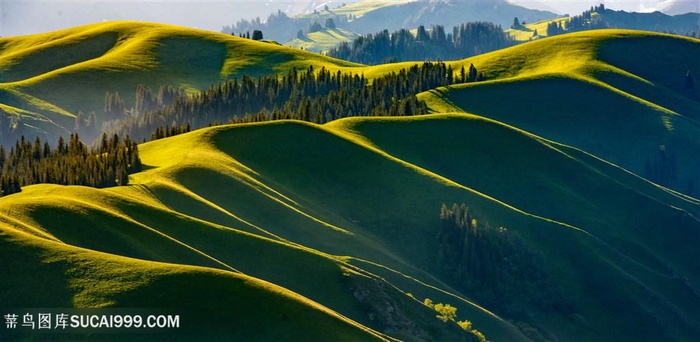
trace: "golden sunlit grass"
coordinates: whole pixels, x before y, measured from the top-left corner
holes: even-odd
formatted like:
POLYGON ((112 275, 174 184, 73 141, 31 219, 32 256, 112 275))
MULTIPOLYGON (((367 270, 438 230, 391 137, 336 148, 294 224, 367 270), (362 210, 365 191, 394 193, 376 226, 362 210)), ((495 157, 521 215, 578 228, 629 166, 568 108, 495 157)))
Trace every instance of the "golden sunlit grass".
MULTIPOLYGON (((683 95, 689 91, 683 89, 685 73, 694 66, 693 52, 700 53, 700 40, 654 33, 624 30, 595 30, 548 38, 452 63, 454 70, 471 63, 487 76, 487 82, 463 84, 428 91, 417 96, 427 103, 433 113, 460 111, 482 115, 528 131, 549 139, 577 147, 639 174, 643 174, 646 159, 638 156, 654 156, 660 145, 670 146, 676 153, 690 156, 700 154, 700 143, 696 138, 700 132, 694 121, 698 119, 697 102, 683 95)), ((693 180, 700 171, 700 159, 686 158, 677 171, 680 178, 693 180)))
MULTIPOLYGON (((352 264, 368 268, 400 285, 402 290, 423 297, 450 299, 448 294, 461 296, 430 275, 431 268, 423 266, 434 252, 432 241, 437 228, 436 209, 441 202, 467 202, 482 222, 519 231, 545 252, 556 253, 557 276, 576 298, 587 293, 570 270, 575 261, 584 258, 588 266, 577 265, 578 271, 602 272, 624 284, 615 270, 620 260, 599 239, 613 243, 618 234, 641 234, 623 221, 610 219, 619 213, 635 212, 637 207, 654 207, 654 221, 687 224, 670 206, 693 211, 698 206, 581 151, 478 116, 458 114, 400 118, 349 118, 321 126, 291 121, 213 127, 141 145, 141 156, 148 170, 131 176, 131 186, 108 189, 38 185, 26 187, 23 192, 0 199, 1 222, 30 234, 9 244, 21 249, 29 243, 68 247, 55 241, 99 251, 153 261, 202 266, 246 274, 271 281, 364 324, 364 316, 345 287, 342 266, 345 261, 363 260, 352 264), (552 200, 568 205, 551 208, 552 200), (71 223, 54 224, 67 216, 71 223)), ((121 263, 97 253, 88 261, 68 261, 71 288, 55 296, 81 306, 121 306, 155 298, 171 280, 189 284, 197 279, 201 290, 229 282, 227 273, 215 276, 182 266, 144 263, 144 267, 155 267, 150 275, 131 281, 141 273, 138 267, 128 274, 121 263), (92 277, 98 285, 89 289, 92 277)), ((467 301, 451 300, 482 332, 514 338, 506 323, 467 301)), ((650 252, 639 257, 654 259, 664 242, 649 243, 650 252)), ((176 301, 172 305, 201 309, 215 304, 194 304, 176 301)), ((61 259, 74 260, 60 253, 47 265, 57 265, 61 259)), ((16 236, 19 232, 3 228, 4 236, 16 236)), ((625 272, 640 273, 639 267, 626 267, 625 272)), ((635 295, 626 294, 621 300, 633 300, 635 295)), ((60 281, 55 269, 47 272, 60 281)), ((652 276, 648 284, 653 287, 657 280, 652 276)), ((230 307, 230 315, 242 315, 230 307)), ((297 305, 307 307, 306 298, 297 305)), ((366 329, 355 325, 356 332, 366 329)))
MULTIPOLYGON (((54 121, 62 127, 72 127, 73 117, 79 110, 86 114, 93 111, 101 115, 104 105, 104 95, 107 91, 120 93, 127 106, 131 106, 137 85, 142 84, 156 90, 163 85, 181 87, 193 91, 206 88, 222 80, 243 75, 254 77, 288 72, 292 68, 306 69, 310 65, 336 70, 358 65, 325 56, 266 42, 259 42, 214 32, 161 24, 126 21, 117 21, 89 25, 36 35, 0 38, 0 93, 9 97, 6 104, 12 113, 24 110, 45 121, 54 121)), ((63 133, 54 128, 45 128, 53 137, 63 133)))
POLYGON ((339 16, 347 16, 351 15, 357 18, 359 18, 370 12, 386 7, 395 6, 416 1, 414 0, 364 0, 347 4, 341 7, 333 8, 328 11, 325 10, 305 15, 313 18, 317 17, 321 18, 339 16))
POLYGON ((338 45, 343 42, 350 42, 361 35, 343 28, 338 28, 336 29, 325 29, 315 32, 306 34, 303 38, 297 38, 284 44, 297 48, 302 48, 311 51, 322 52, 330 49, 338 45))
MULTIPOLYGON (((478 306, 468 297, 436 278, 436 235, 440 228, 439 208, 442 203, 467 203, 481 223, 516 231, 547 256, 553 268, 553 276, 577 305, 575 321, 587 321, 586 325, 568 322, 551 323, 556 333, 593 339, 638 331, 637 340, 660 327, 650 323, 649 330, 617 330, 638 326, 638 321, 673 323, 677 315, 697 321, 696 300, 668 270, 679 270, 691 284, 700 280, 694 272, 700 255, 696 249, 669 250, 668 246, 681 246, 698 227, 699 201, 656 186, 619 166, 645 162, 626 158, 656 152, 659 143, 696 152, 698 131, 683 111, 695 103, 682 99, 662 70, 675 73, 684 66, 644 66, 627 57, 619 57, 618 44, 629 39, 657 39, 673 51, 696 50, 697 41, 629 31, 597 31, 548 38, 465 60, 449 62, 455 70, 472 63, 488 77, 488 81, 437 89, 418 95, 435 111, 460 113, 401 118, 348 118, 322 125, 291 121, 219 126, 139 145, 144 171, 130 176, 130 186, 105 189, 44 185, 27 186, 20 193, 0 198, 0 265, 11 277, 1 277, 0 296, 14 299, 5 306, 163 306, 181 309, 199 324, 211 312, 221 312, 237 325, 226 331, 212 329, 205 339, 239 338, 315 340, 330 336, 352 340, 382 338, 348 286, 349 274, 386 278, 386 290, 452 303, 491 340, 523 340, 513 324, 478 306), (659 311, 655 321, 640 312, 622 323, 608 304, 622 309, 646 304, 652 295, 672 304, 673 312, 659 311), (656 84, 665 86, 659 96, 647 97, 656 84), (599 156, 617 156, 621 160, 613 164, 599 156), (662 140, 643 141, 645 131, 662 140)), ((334 70, 358 72, 371 79, 415 63, 361 67, 273 44, 161 25, 116 22, 32 37, 32 44, 0 38, 0 50, 13 56, 2 67, 11 75, 32 77, 0 86, 2 91, 32 93, 51 83, 86 76, 87 83, 111 80, 126 87, 128 77, 170 77, 193 89, 206 80, 243 72, 276 73, 290 67, 312 64, 334 70), (104 30, 121 34, 112 47, 101 56, 33 76, 31 57, 63 40, 96 52, 96 46, 113 40, 104 30), (187 46, 197 46, 201 58, 186 55, 187 46), (127 57, 145 51, 144 56, 130 65, 127 57), (87 30, 94 38, 77 39, 87 30), (181 65, 193 65, 192 71, 181 71, 181 65)), ((683 176, 692 173, 696 164, 684 160, 683 176)), ((681 64, 693 57, 682 56, 670 64, 681 64)), ((18 115, 17 106, 4 107, 18 115)))
POLYGON ((547 37, 547 25, 551 23, 556 23, 565 24, 571 19, 567 17, 568 18, 557 18, 538 21, 534 23, 526 23, 524 26, 525 29, 509 29, 505 32, 518 41, 527 41, 547 37), (533 36, 535 29, 538 35, 537 37, 533 36))
MULTIPOLYGON (((4 301, 5 307, 70 307, 87 308, 124 306, 168 310, 180 316, 180 328, 164 333, 171 338, 192 338, 217 339, 233 336, 244 339, 276 339, 281 337, 308 340, 319 340, 326 336, 334 336, 342 340, 381 340, 383 336, 317 303, 279 286, 243 274, 198 267, 150 262, 87 250, 32 237, 5 226, 0 229, 0 263, 7 272, 3 278, 3 294, 8 296, 4 301), (16 263, 6 263, 11 259, 22 260, 21 266, 25 272, 18 272, 16 263), (42 282, 30 281, 37 273, 42 274, 42 282)), ((114 340, 114 335, 104 334, 103 339, 114 340)), ((61 340, 63 336, 53 336, 61 340)), ((133 338, 142 338, 137 334, 133 338)))

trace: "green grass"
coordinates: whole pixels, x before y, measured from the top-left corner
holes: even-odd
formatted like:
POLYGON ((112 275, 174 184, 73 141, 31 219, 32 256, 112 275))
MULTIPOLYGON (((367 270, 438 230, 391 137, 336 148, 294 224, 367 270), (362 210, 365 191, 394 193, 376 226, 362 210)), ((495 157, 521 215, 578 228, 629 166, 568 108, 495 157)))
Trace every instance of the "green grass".
MULTIPOLYGON (((99 118, 103 113, 105 92, 119 92, 128 107, 132 106, 137 85, 144 84, 156 91, 161 85, 172 85, 194 91, 206 88, 225 79, 247 75, 253 77, 284 73, 294 67, 304 69, 311 65, 338 70, 358 65, 303 51, 265 42, 259 42, 214 32, 160 24, 125 21, 117 21, 89 25, 36 35, 0 38, 0 102, 19 110, 26 110, 46 121, 54 121, 66 129, 72 129, 73 122, 62 117, 72 117, 80 111, 86 114, 95 111, 99 118), (8 100, 2 93, 8 93, 8 100)), ((36 132, 55 141, 59 135, 65 135, 65 131, 54 128, 36 132)))
MULTIPOLYGON (((277 189, 275 181, 263 183, 257 172, 221 152, 216 146, 224 147, 229 139, 239 139, 239 130, 270 129, 264 125, 198 131, 159 143, 143 144, 142 153, 145 164, 153 168, 133 177, 134 186, 104 190, 86 188, 39 185, 28 187, 20 194, 4 198, 5 205, 19 213, 27 231, 40 238, 56 239, 64 243, 103 252, 159 262, 202 266, 230 271, 234 270, 272 282, 300 294, 364 325, 374 327, 348 287, 348 280, 341 266, 346 257, 337 258, 327 254, 352 255, 385 263, 408 272, 418 272, 416 268, 401 260, 392 249, 382 245, 354 226, 352 232, 338 227, 338 222, 348 222, 318 206, 303 205, 301 200, 287 196, 286 189, 277 189), (68 215, 77 215, 69 225, 53 224, 68 215), (168 161, 161 158, 171 150, 180 152, 169 154, 168 161)), ((103 303, 92 299, 83 303, 88 306, 100 305, 133 306, 129 300, 103 303)), ((434 288, 409 281, 410 289, 421 289, 427 296, 436 297, 434 288)), ((505 325, 489 314, 474 321, 497 326, 505 325)), ((404 294, 388 287, 391 297, 404 298, 404 294)), ((404 299, 405 305, 422 308, 420 303, 404 299)), ((333 144, 346 144, 343 139, 330 135, 333 144)), ((513 338, 517 332, 511 331, 495 334, 513 338)), ((422 317, 418 326, 434 324, 422 317)), ((293 130, 299 125, 288 123, 282 127, 293 130)), ((351 145, 354 151, 361 151, 362 147, 351 145)), ((143 298, 130 296, 134 302, 143 298)), ((324 131, 316 129, 321 135, 328 136, 324 131)), ((462 303, 463 308, 470 307, 470 303, 462 303)), ((89 282, 87 275, 82 281, 89 282)))
MULTIPOLYGON (((698 103, 670 77, 691 66, 699 41, 664 35, 612 30, 551 37, 466 60, 449 62, 455 69, 473 62, 489 81, 437 89, 419 95, 436 113, 460 112, 407 118, 349 118, 322 125, 288 121, 214 127, 139 145, 145 171, 130 176, 130 186, 106 189, 35 184, 0 200, 0 284, 0 307, 160 307, 182 309, 183 317, 208 327, 230 320, 230 329, 185 329, 181 338, 264 340, 300 340, 402 338, 453 340, 463 337, 455 326, 443 327, 430 311, 406 293, 457 306, 460 319, 468 319, 491 340, 525 340, 513 320, 525 320, 549 338, 568 340, 692 340, 699 334, 698 259, 700 201, 638 178, 646 158, 663 145, 677 156, 679 178, 694 179, 700 172, 697 114, 692 111, 698 103), (529 307, 529 317, 507 317, 454 288, 437 269, 440 204, 466 203, 480 223, 515 231, 544 254, 555 282, 575 308, 572 314, 529 307), (396 322, 406 319, 418 328, 387 327, 369 317, 368 303, 386 303, 396 322), (648 41, 668 49, 651 65, 621 55, 625 52, 645 56, 648 41), (211 311, 224 314, 206 325, 211 311)), ((79 75, 94 88, 108 78, 121 85, 134 76, 176 80, 193 89, 210 80, 248 72, 274 73, 310 63, 333 69, 363 73, 371 79, 413 64, 403 63, 370 67, 352 65, 277 45, 170 26, 114 22, 38 36, 0 39, 0 52, 26 55, 3 65, 10 74, 29 78, 0 85, 7 112, 43 120, 33 111, 48 110, 48 85, 72 84, 79 75), (103 56, 31 76, 32 46, 68 41, 82 49, 96 49, 104 31, 118 32, 122 38, 103 56), (93 32, 96 40, 79 41, 84 31, 93 32), (186 54, 193 45, 201 54, 186 54)))
POLYGON ((347 16, 351 15, 358 19, 368 13, 382 8, 396 6, 407 3, 414 2, 410 0, 406 1, 400 0, 365 0, 361 1, 355 2, 339 7, 321 11, 311 14, 301 15, 298 17, 303 18, 307 17, 312 18, 322 18, 340 16, 347 16))
MULTIPOLYGON (((513 340, 513 327, 473 304, 468 297, 442 282, 434 264, 436 249, 434 237, 439 228, 438 211, 440 203, 466 202, 481 222, 516 230, 549 256, 558 283, 577 305, 577 313, 598 331, 576 323, 546 324, 563 318, 547 311, 538 313, 542 330, 564 336, 612 337, 632 334, 633 321, 611 323, 619 313, 602 314, 613 299, 629 317, 652 319, 635 307, 659 304, 645 299, 652 291, 675 309, 658 313, 658 320, 688 337, 691 330, 679 325, 674 315, 693 319, 694 298, 681 281, 669 278, 674 271, 687 276, 692 284, 699 280, 691 273, 700 257, 694 249, 666 250, 668 245, 683 246, 700 224, 694 217, 700 212, 699 202, 669 192, 583 152, 483 118, 464 115, 441 115, 402 119, 345 119, 323 126, 293 122, 281 122, 211 128, 142 145, 142 159, 152 169, 132 176, 132 186, 105 190, 44 185, 27 187, 24 192, 0 199, 0 208, 12 209, 16 214, 3 210, 5 223, 17 218, 38 242, 50 237, 70 245, 146 260, 238 271, 282 286, 376 330, 347 288, 344 261, 388 280, 402 291, 453 303, 484 334, 513 340), (602 300, 590 300, 602 286, 611 295, 602 300), (664 226, 676 227, 660 236, 654 228, 664 226), (72 216, 71 225, 57 224, 60 217, 72 216)), ((71 300, 88 305, 130 305, 128 300, 117 301, 107 292, 102 300, 74 294, 71 300)), ((638 331, 640 338, 658 329, 659 337, 669 330, 653 325, 638 331)), ((136 289, 125 289, 123 295, 137 301, 136 289)))
POLYGON ((677 190, 686 192, 691 182, 697 184, 700 180, 700 161, 695 157, 700 152, 697 99, 683 88, 685 72, 693 67, 692 56, 700 52, 700 40, 634 31, 600 30, 554 37, 471 58, 454 66, 473 64, 488 77, 488 82, 461 85, 429 91, 418 96, 426 101, 434 112, 462 111, 488 117, 552 140, 579 148, 643 176, 646 159, 655 156, 662 145, 678 159, 678 181, 670 186, 677 190), (666 52, 652 56, 651 46, 662 46, 666 52))
MULTIPOLYGON (((11 228, 3 227, 0 237, 3 271, 4 296, 3 306, 7 308, 52 307, 109 307, 154 308, 180 315, 181 328, 154 334, 101 334, 100 339, 115 340, 131 340, 174 339, 178 340, 236 338, 248 340, 277 340, 281 338, 297 340, 322 340, 329 336, 342 340, 380 340, 382 336, 316 303, 278 286, 245 275, 206 268, 149 262, 86 250, 30 237, 11 228), (39 272, 42 276, 42 283, 30 281, 31 277, 39 272), (22 261, 8 262, 13 259, 22 261)), ((52 335, 51 339, 68 340, 88 340, 90 335, 60 335, 52 335)), ((14 336, 3 330, 6 339, 14 336)))
POLYGON ((323 52, 335 47, 343 42, 350 42, 361 35, 354 32, 341 28, 336 29, 324 29, 320 31, 307 34, 302 38, 297 38, 284 44, 297 48, 301 48, 308 51, 319 52, 323 52))
POLYGON ((567 17, 565 18, 558 18, 542 20, 538 21, 534 23, 527 23, 521 27, 517 29, 510 28, 505 32, 518 41, 528 41, 542 38, 547 37, 547 28, 548 24, 553 23, 559 23, 564 25, 571 19, 567 17), (539 35, 533 36, 535 29, 539 35))
MULTIPOLYGON (((21 221, 32 243, 66 248, 70 245, 155 262, 219 269, 224 278, 237 271, 284 287, 353 320, 354 329, 383 329, 370 321, 348 287, 348 275, 357 272, 380 276, 390 298, 406 298, 402 291, 451 303, 485 335, 510 340, 523 337, 509 323, 477 306, 470 297, 445 284, 435 269, 437 218, 440 203, 466 202, 481 222, 516 230, 547 255, 559 285, 565 288, 587 326, 550 312, 538 312, 534 321, 543 331, 561 336, 600 338, 662 336, 672 328, 678 336, 692 336, 692 329, 678 324, 678 317, 696 320, 692 305, 697 302, 682 281, 671 278, 672 271, 686 276, 692 285, 699 280, 693 273, 700 256, 692 247, 667 251, 667 245, 683 246, 700 224, 694 217, 700 212, 698 201, 669 192, 581 151, 487 119, 465 115, 438 115, 403 119, 345 119, 323 126, 289 121, 210 128, 145 144, 141 148, 142 161, 151 169, 132 176, 132 186, 103 190, 45 185, 29 186, 21 193, 0 199, 4 234, 17 234, 12 226, 21 221), (616 321, 617 314, 640 319, 658 319, 663 325, 636 330, 634 321, 616 321), (660 302, 671 303, 652 318, 637 306, 657 308, 660 302), (654 228, 664 226, 676 227, 660 236, 654 228), (609 295, 593 301, 602 287, 609 295), (613 301, 621 312, 606 311, 613 301), (70 215, 71 225, 57 223, 70 215), (660 300, 647 300, 651 292, 660 300)), ((164 284, 158 279, 113 286, 118 294, 96 288, 95 293, 69 292, 57 297, 85 306, 130 306, 148 298, 164 284)), ((396 299, 406 310, 420 316, 420 302, 396 299)), ((220 285, 200 281, 196 288, 206 296, 220 285)), ((163 280, 189 282, 190 271, 163 280)), ((77 282, 89 284, 94 278, 82 272, 77 282)), ((279 311, 261 306, 276 316, 279 311)), ((12 284, 9 291, 21 291, 12 284)))

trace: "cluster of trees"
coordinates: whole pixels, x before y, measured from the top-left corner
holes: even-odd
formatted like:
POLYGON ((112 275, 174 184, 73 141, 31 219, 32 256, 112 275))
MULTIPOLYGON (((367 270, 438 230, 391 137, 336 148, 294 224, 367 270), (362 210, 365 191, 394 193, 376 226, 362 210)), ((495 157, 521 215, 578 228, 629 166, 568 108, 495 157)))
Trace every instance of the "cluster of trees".
POLYGON ((569 32, 608 28, 621 28, 663 32, 694 37, 698 36, 697 27, 698 17, 691 15, 676 16, 672 17, 662 13, 657 12, 653 13, 631 13, 606 9, 604 5, 600 4, 599 6, 594 6, 578 15, 571 17, 567 22, 552 22, 547 25, 547 35, 552 36, 569 32))
POLYGON ((310 25, 306 32, 306 34, 302 29, 298 29, 296 37, 299 39, 305 39, 307 34, 322 31, 324 28, 329 29, 336 29, 337 27, 333 19, 331 18, 326 18, 324 26, 321 26, 320 22, 315 21, 311 24, 310 25))
POLYGON ((376 79, 370 82, 362 75, 328 71, 325 67, 317 71, 312 67, 302 71, 292 70, 284 76, 266 76, 255 79, 247 76, 220 83, 191 96, 174 90, 161 90, 158 97, 144 95, 151 92, 144 87, 139 87, 138 91, 146 94, 136 95, 141 99, 150 99, 151 103, 136 105, 142 109, 154 105, 156 109, 135 115, 133 111, 124 111, 121 120, 107 122, 103 127, 104 131, 124 136, 128 135, 137 139, 160 138, 219 123, 234 122, 253 122, 284 119, 294 119, 322 123, 344 117, 359 116, 406 116, 424 114, 427 110, 425 103, 417 99, 415 94, 426 90, 461 82, 469 82, 484 79, 474 66, 456 72, 444 63, 425 62, 376 79), (165 97, 173 96, 168 105, 165 97))
MULTIPOLYGON (((270 39, 281 42, 285 42, 294 39, 294 34, 302 30, 308 30, 316 19, 306 18, 291 18, 283 12, 279 10, 271 14, 264 20, 257 18, 251 20, 243 19, 239 21, 235 24, 230 26, 224 26, 222 32, 230 34, 234 34, 234 32, 254 32, 257 30, 265 33, 268 39, 270 39)), ((338 23, 346 21, 344 16, 337 16, 334 21, 338 23)))
POLYGON ((42 143, 38 137, 32 142, 22 137, 10 149, 9 154, 4 146, 0 145, 0 186, 3 196, 21 191, 22 186, 41 183, 48 183, 66 185, 80 185, 101 188, 128 184, 128 175, 140 171, 142 167, 137 144, 128 137, 121 139, 116 135, 110 138, 104 133, 98 146, 90 149, 82 142, 77 134, 72 134, 67 142, 61 137, 58 141, 56 148, 52 148, 47 142, 42 143))
POLYGON ((465 204, 458 205, 454 203, 450 209, 443 203, 440 214, 441 228, 437 237, 439 245, 437 260, 440 271, 456 286, 485 303, 498 308, 509 315, 521 315, 525 313, 528 305, 536 305, 545 309, 570 310, 570 304, 566 304, 559 292, 552 284, 544 255, 533 247, 517 234, 505 228, 492 228, 487 225, 481 227, 465 204))
MULTIPOLYGON (((263 40, 263 34, 261 30, 253 30, 252 37, 250 31, 246 31, 245 33, 239 33, 238 37, 243 38, 255 40, 263 40)), ((230 34, 235 35, 235 32, 230 34)))
POLYGON ((569 32, 597 29, 606 28, 610 26, 607 23, 603 21, 599 15, 593 15, 596 14, 603 13, 605 10, 604 4, 599 4, 601 5, 591 7, 590 10, 584 11, 581 15, 573 16, 564 25, 564 22, 552 22, 547 25, 547 35, 552 36, 569 32))
POLYGON ((192 131, 189 123, 186 123, 182 125, 169 125, 157 127, 151 135, 151 141, 169 137, 185 133, 192 131))
POLYGON ((556 21, 547 24, 547 27, 546 32, 547 36, 552 36, 561 34, 565 33, 565 26, 564 22, 556 21))
POLYGON ((477 330, 473 328, 472 322, 467 320, 457 321, 457 308, 449 304, 438 303, 434 303, 430 298, 425 298, 423 302, 424 305, 432 309, 437 313, 436 317, 444 322, 448 322, 451 321, 456 323, 465 331, 475 336, 478 341, 482 342, 486 342, 487 340, 484 334, 477 330))
POLYGON ((515 45, 516 41, 503 31, 501 27, 492 23, 482 22, 472 22, 453 27, 452 32, 447 33, 442 25, 432 26, 429 31, 423 26, 419 26, 415 36, 408 30, 402 29, 390 34, 387 30, 377 33, 356 38, 352 43, 345 42, 327 52, 329 56, 365 64, 380 64, 398 61, 425 60, 459 59, 515 45))

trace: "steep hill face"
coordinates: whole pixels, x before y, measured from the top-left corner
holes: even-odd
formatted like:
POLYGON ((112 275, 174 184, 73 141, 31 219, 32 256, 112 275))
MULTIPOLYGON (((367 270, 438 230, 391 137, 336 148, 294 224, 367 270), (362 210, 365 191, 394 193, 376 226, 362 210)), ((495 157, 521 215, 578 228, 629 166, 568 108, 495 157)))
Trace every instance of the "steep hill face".
MULTIPOLYGON (((433 319, 429 310, 406 294, 457 306, 460 319, 468 319, 490 339, 523 339, 520 332, 560 338, 611 339, 626 337, 688 338, 698 334, 696 306, 700 303, 696 290, 699 254, 695 248, 700 212, 700 203, 661 188, 577 149, 557 144, 490 120, 460 114, 417 117, 413 119, 345 119, 326 126, 289 122, 211 128, 142 145, 142 157, 149 170, 133 176, 131 186, 104 190, 44 185, 26 187, 24 192, 0 199, 7 261, 15 248, 33 254, 26 245, 43 245, 49 254, 78 247, 111 254, 81 251, 100 265, 116 255, 168 263, 158 268, 189 271, 180 264, 220 269, 221 277, 237 277, 238 272, 285 287, 333 311, 352 320, 353 334, 371 329, 402 339, 424 338, 442 340, 460 337, 459 328, 433 319), (442 203, 467 203, 482 227, 505 227, 544 259, 549 289, 557 293, 554 307, 535 300, 524 301, 525 308, 506 308, 487 298, 469 292, 441 270, 439 209, 442 203), (658 322, 641 329, 636 322, 658 322), (61 222, 60 217, 71 217, 70 225, 61 222), (375 306, 380 299, 390 307, 375 306), (518 320, 518 324, 508 323, 505 318, 518 320)), ((126 277, 117 289, 68 287, 60 296, 79 306, 139 306, 144 294, 162 291, 160 281, 133 284, 126 277)), ((20 269, 35 269, 51 260, 62 260, 66 256, 41 257, 37 263, 13 269, 11 278, 3 277, 4 287, 12 295, 23 291, 15 281, 30 276, 20 269)), ((204 279, 197 287, 207 294, 219 281, 204 279)), ((97 281, 84 273, 76 273, 76 284, 97 281)), ((243 313, 225 308, 224 315, 234 319, 243 313)), ((98 267, 108 273, 118 268, 114 263, 98 267)), ((509 285, 532 286, 522 278, 509 285)), ((205 310, 205 300, 190 310, 205 310)), ((31 305, 17 298, 10 305, 31 305)), ((68 268, 82 271, 81 261, 68 268)), ((148 305, 166 305, 151 298, 148 305)), ((346 334, 339 329, 321 334, 346 334)), ((270 307, 273 316, 285 313, 270 307)), ((36 282, 35 289, 41 292, 44 285, 36 282)), ((147 267, 157 267, 150 262, 139 262, 147 267)))

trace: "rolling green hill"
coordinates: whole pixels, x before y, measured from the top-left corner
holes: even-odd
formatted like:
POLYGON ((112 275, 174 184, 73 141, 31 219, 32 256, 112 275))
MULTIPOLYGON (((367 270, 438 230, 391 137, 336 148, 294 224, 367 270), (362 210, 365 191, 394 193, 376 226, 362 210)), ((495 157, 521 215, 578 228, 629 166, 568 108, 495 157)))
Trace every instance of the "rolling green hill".
POLYGON ((105 92, 120 92, 128 108, 133 106, 133 95, 139 83, 157 89, 163 85, 180 87, 193 91, 206 88, 223 80, 246 74, 253 77, 284 72, 293 67, 306 68, 310 65, 332 67, 339 69, 357 65, 324 56, 265 42, 260 42, 212 32, 159 24, 124 21, 117 21, 90 25, 37 35, 0 38, 0 101, 3 111, 25 123, 25 136, 39 135, 53 141, 73 128, 76 116, 81 111, 86 115, 93 111, 101 118, 104 112, 105 92))
POLYGON ((693 36, 697 37, 700 14, 687 12, 681 15, 669 15, 656 11, 652 13, 643 13, 619 11, 605 9, 604 5, 595 6, 581 14, 571 17, 566 17, 542 20, 525 24, 518 27, 512 27, 507 32, 519 41, 527 41, 542 38, 548 36, 548 25, 552 23, 557 24, 563 28, 561 33, 608 28, 652 31, 657 32, 669 32, 685 36, 693 36), (537 36, 533 35, 537 30, 537 36))
POLYGON ((700 88, 685 89, 685 77, 689 69, 694 76, 699 68, 694 56, 700 53, 700 42, 696 39, 634 31, 600 30, 553 37, 479 56, 455 63, 455 68, 472 63, 485 73, 488 82, 464 84, 428 92, 420 95, 436 112, 454 111, 458 110, 485 116, 552 140, 574 146, 647 178, 647 167, 661 153, 676 157, 674 179, 662 184, 684 193, 697 195, 700 182, 700 139, 700 88))
MULTIPOLYGON (((700 200, 691 184, 700 184, 700 97, 684 83, 687 69, 698 75, 699 40, 634 31, 605 30, 552 37, 449 64, 455 70, 473 63, 487 80, 436 89, 418 95, 436 114, 412 117, 354 117, 321 125, 289 120, 212 127, 139 145, 144 171, 131 175, 128 186, 104 189, 44 184, 23 187, 23 191, 0 199, 0 308, 163 308, 181 315, 182 329, 151 334, 103 334, 104 339, 387 340, 477 341, 450 319, 443 322, 423 300, 457 307, 457 320, 468 320, 491 341, 562 340, 696 340, 700 334, 700 249, 700 200), (441 206, 466 203, 474 233, 462 232, 465 251, 445 247, 441 206), (451 272, 477 268, 481 273, 462 281, 451 272), (452 253, 472 254, 468 263, 449 264, 452 253), (673 173, 673 179, 654 179, 660 169, 673 173)), ((275 73, 309 64, 364 74, 370 80, 415 64, 399 63, 371 67, 355 65, 294 49, 217 34, 159 25, 120 21, 34 36, 0 39, 1 101, 5 110, 47 131, 68 122, 78 101, 69 97, 87 84, 100 99, 111 85, 126 92, 140 80, 169 81, 194 89, 233 75, 275 73), (51 54, 64 56, 44 63, 51 54)), ((15 335, 0 327, 0 337, 71 340, 92 337, 84 335, 15 335)))
MULTIPOLYGON (((437 270, 435 235, 440 225, 437 210, 442 202, 467 202, 480 221, 516 231, 546 256, 557 286, 565 289, 574 311, 565 313, 532 307, 526 322, 548 337, 606 339, 629 337, 691 337, 698 333, 695 307, 700 300, 692 285, 697 283, 698 251, 692 247, 667 250, 667 246, 692 246, 699 226, 700 203, 654 185, 579 150, 552 142, 490 120, 458 114, 417 117, 413 119, 345 119, 323 126, 290 122, 217 127, 142 145, 142 159, 151 169, 132 176, 132 186, 102 190, 46 185, 28 186, 24 192, 0 199, 5 243, 3 261, 12 258, 13 250, 36 244, 47 250, 39 260, 20 269, 51 267, 68 256, 45 256, 80 247, 82 255, 107 273, 117 266, 103 266, 118 255, 146 260, 138 264, 186 276, 190 270, 181 264, 220 269, 213 280, 198 283, 204 294, 239 272, 280 285, 305 297, 302 303, 318 303, 331 310, 329 320, 342 314, 350 332, 373 335, 366 327, 403 339, 421 336, 453 340, 460 329, 447 329, 406 293, 456 305, 459 314, 492 339, 521 339, 514 325, 474 304, 472 297, 451 287, 437 270), (361 293, 386 299, 399 315, 388 320, 367 318, 375 310, 361 293), (530 158, 544 164, 524 164, 519 158, 530 158), (637 321, 658 322, 639 329, 637 321), (69 214, 70 224, 58 223, 69 214), (566 203, 547 211, 554 203, 566 203)), ((144 293, 160 293, 161 281, 127 282, 82 291, 79 285, 68 286, 57 305, 138 307, 144 293)), ((18 287, 4 277, 13 306, 32 306, 18 287)), ((96 281, 78 261, 65 267, 76 271, 76 284, 96 281)), ((10 279, 31 277, 26 272, 14 271, 10 279)), ((242 314, 236 310, 220 309, 231 318, 242 314)), ((151 298, 147 303, 159 307, 167 304, 151 298)), ((191 308, 205 311, 205 300, 191 308)), ((104 275, 104 281, 117 281, 114 275, 104 275)))
POLYGON ((331 29, 326 28, 320 31, 305 34, 303 38, 298 37, 295 39, 285 43, 286 45, 298 48, 302 48, 309 51, 318 52, 322 52, 332 48, 343 42, 349 42, 361 35, 354 32, 343 29, 337 29, 339 28, 331 29))
POLYGON ((242 20, 231 26, 224 26, 222 31, 236 34, 261 30, 268 38, 281 42, 287 42, 294 39, 299 30, 306 32, 314 22, 324 24, 326 19, 332 19, 338 28, 364 35, 377 33, 386 30, 391 32, 403 29, 414 29, 421 25, 428 27, 435 25, 442 25, 447 28, 470 22, 483 21, 506 27, 512 23, 515 16, 528 23, 558 16, 551 12, 530 9, 498 0, 491 0, 474 2, 449 0, 441 1, 391 0, 363 0, 331 8, 333 4, 291 17, 280 11, 271 14, 264 20, 242 20))

